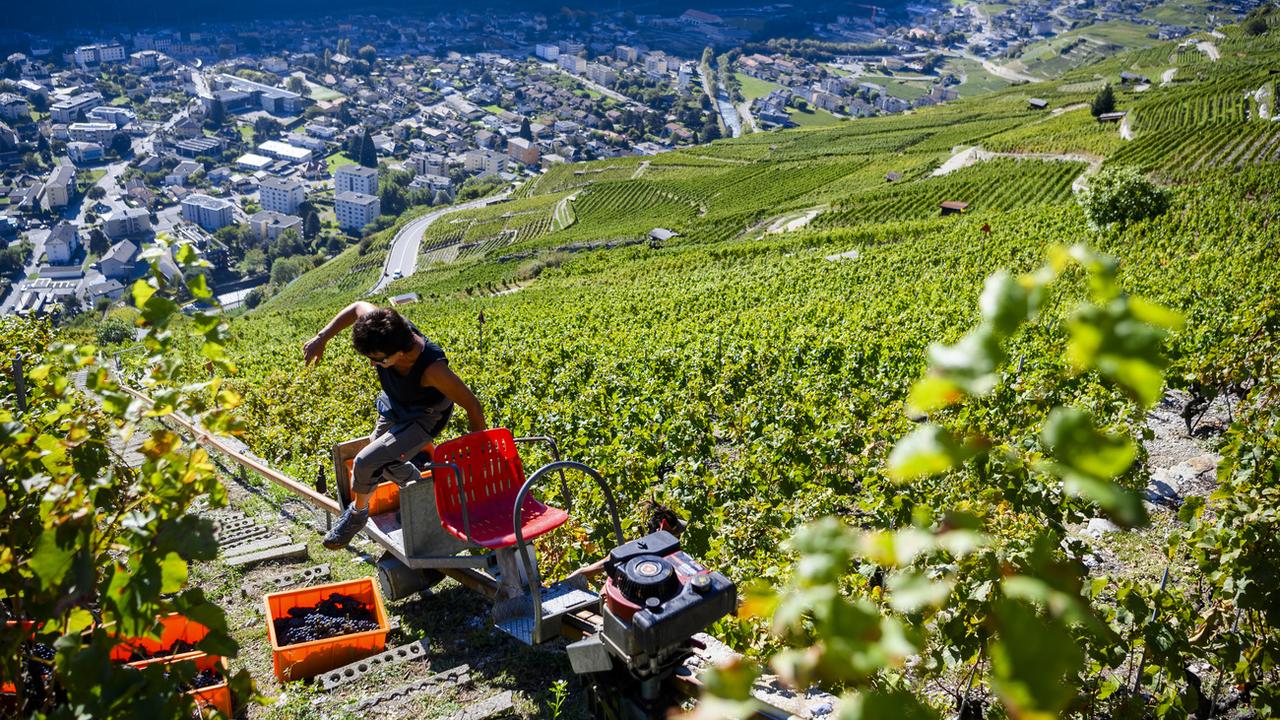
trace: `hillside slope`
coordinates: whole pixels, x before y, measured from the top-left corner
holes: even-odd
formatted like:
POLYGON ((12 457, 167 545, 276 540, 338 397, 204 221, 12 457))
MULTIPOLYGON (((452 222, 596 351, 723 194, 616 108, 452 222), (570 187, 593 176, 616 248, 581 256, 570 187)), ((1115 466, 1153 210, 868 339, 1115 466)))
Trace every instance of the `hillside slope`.
MULTIPOLYGON (((963 508, 998 527, 1002 540, 1017 543, 1040 529, 971 476, 918 486, 892 486, 882 472, 889 448, 912 427, 901 408, 911 382, 922 372, 929 343, 954 341, 972 323, 983 279, 998 268, 1032 271, 1054 245, 1084 242, 1119 259, 1122 287, 1184 312, 1187 325, 1169 341, 1171 385, 1205 384, 1244 363, 1256 319, 1241 309, 1274 314, 1280 289, 1280 253, 1273 222, 1280 214, 1280 126, 1271 121, 1280 30, 1252 38, 1229 28, 1217 63, 1170 43, 1071 72, 1055 82, 1028 85, 903 116, 852 121, 827 129, 765 133, 669 154, 559 167, 523 186, 514 200, 431 226, 417 274, 393 284, 391 294, 414 290, 424 299, 403 312, 447 350, 452 366, 478 392, 491 424, 558 438, 564 454, 602 469, 627 509, 652 495, 691 518, 688 548, 731 576, 779 581, 789 573, 778 546, 801 522, 830 513, 873 527, 900 527, 931 513, 963 508), (1135 165, 1173 186, 1174 206, 1162 216, 1104 233, 1089 230, 1070 190, 1082 174, 1108 164, 1135 165), (1124 125, 1096 123, 1086 106, 1098 88, 1127 70, 1158 76, 1171 67, 1173 81, 1140 89, 1116 86, 1124 125), (939 173, 951 157, 975 145, 989 152, 985 161, 939 173), (963 215, 938 217, 944 199, 969 203, 963 215), (643 241, 658 226, 680 235, 656 246, 643 241), (1049 101, 1047 111, 1028 108, 1032 96, 1049 101)), ((300 279, 263 307, 234 322, 230 351, 240 368, 248 441, 260 455, 304 477, 325 462, 333 442, 369 432, 375 376, 341 338, 317 368, 301 367, 301 344, 376 277, 386 243, 373 242, 363 255, 354 249, 300 279)), ((1046 328, 1014 337, 1009 356, 1020 359, 1009 392, 1050 405, 1077 399, 1114 427, 1140 428, 1143 415, 1108 400, 1096 380, 1082 376, 1067 390, 1051 389, 1046 379, 1065 369, 1066 358, 1046 352, 1064 337, 1068 310, 1084 288, 1079 277, 1046 310, 1046 328)), ((575 506, 585 534, 552 540, 561 570, 595 551, 605 522, 585 486, 575 506)), ((973 420, 997 436, 1027 420, 993 414, 973 420)), ((1133 535, 1133 557, 1157 556, 1162 537, 1133 535)), ((1154 581, 1151 563, 1141 561, 1116 572, 1154 581)), ((725 628, 741 646, 758 639, 750 628, 725 628)), ((1149 480, 1138 462, 1125 479, 1139 489, 1149 480)), ((1190 583, 1197 571, 1181 563, 1176 571, 1190 583)), ((463 431, 460 417, 446 434, 463 431)))

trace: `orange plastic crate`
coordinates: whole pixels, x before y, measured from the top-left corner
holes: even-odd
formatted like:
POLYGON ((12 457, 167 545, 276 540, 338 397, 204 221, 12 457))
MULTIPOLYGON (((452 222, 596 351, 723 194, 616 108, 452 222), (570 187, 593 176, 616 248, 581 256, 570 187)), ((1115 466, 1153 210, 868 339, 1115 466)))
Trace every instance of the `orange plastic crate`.
MULTIPOLYGON (((176 642, 183 641, 193 644, 200 642, 209 632, 208 628, 177 613, 173 613, 158 618, 162 628, 159 641, 146 637, 126 637, 111 650, 110 659, 117 662, 127 662, 135 649, 140 649, 152 653, 164 652, 176 642)), ((188 659, 202 653, 198 651, 191 651, 162 658, 148 658, 148 660, 163 659, 169 660, 188 659)))
POLYGON ((223 679, 221 683, 189 691, 187 694, 193 697, 198 706, 203 709, 215 708, 228 718, 232 717, 231 693, 227 683, 228 669, 225 659, 219 656, 202 653, 196 653, 168 658, 160 658, 129 663, 129 666, 141 669, 156 664, 169 664, 186 661, 194 661, 197 672, 216 667, 223 679))
POLYGON ((268 632, 272 649, 275 675, 281 682, 308 678, 381 652, 385 649, 386 637, 390 628, 378 585, 371 577, 334 583, 293 590, 264 594, 268 632), (379 629, 297 644, 282 646, 275 633, 274 620, 287 617, 290 609, 296 607, 311 608, 333 593, 339 593, 353 597, 370 607, 378 624, 379 629))
MULTIPOLYGON (((25 620, 15 621, 11 620, 3 622, 6 628, 11 628, 16 626, 20 626, 30 631, 32 636, 34 636, 34 621, 25 620)), ((0 683, 0 695, 15 695, 17 690, 15 683, 7 680, 0 683)))

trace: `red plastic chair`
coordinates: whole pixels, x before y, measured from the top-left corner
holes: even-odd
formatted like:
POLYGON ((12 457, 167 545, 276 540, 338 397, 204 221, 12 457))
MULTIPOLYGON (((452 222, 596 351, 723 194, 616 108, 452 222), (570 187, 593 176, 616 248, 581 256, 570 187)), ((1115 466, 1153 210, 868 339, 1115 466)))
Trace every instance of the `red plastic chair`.
MULTIPOLYGON (((436 504, 443 528, 459 539, 490 549, 507 548, 517 543, 513 522, 516 499, 525 480, 523 468, 511 430, 504 428, 496 428, 465 435, 437 446, 434 457, 434 487, 436 504), (453 469, 449 465, 458 467, 463 477, 460 484, 453 469)), ((521 507, 521 533, 525 541, 555 529, 568 520, 565 510, 545 505, 528 494, 521 507)))

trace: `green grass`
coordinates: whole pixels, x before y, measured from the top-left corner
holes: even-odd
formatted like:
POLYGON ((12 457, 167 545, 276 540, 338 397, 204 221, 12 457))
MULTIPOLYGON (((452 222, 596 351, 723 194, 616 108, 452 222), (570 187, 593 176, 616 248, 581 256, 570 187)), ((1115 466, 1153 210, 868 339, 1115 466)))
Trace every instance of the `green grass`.
POLYGON ((776 90, 782 87, 777 84, 769 81, 763 80, 741 73, 734 73, 740 83, 743 97, 750 101, 763 97, 776 90))
POLYGON ((943 72, 966 78, 964 82, 956 89, 960 97, 970 97, 1001 90, 1009 86, 1009 82, 987 72, 980 63, 961 58, 948 58, 943 66, 943 72))
POLYGON ((111 99, 110 105, 118 107, 130 105, 131 101, 128 96, 122 95, 111 99))
POLYGON ((879 83, 885 87, 886 94, 908 101, 912 101, 925 96, 930 92, 928 83, 914 82, 898 79, 894 79, 886 82, 879 83))
POLYGON ((1139 15, 1163 23, 1177 25, 1185 25, 1192 28, 1208 26, 1208 16, 1213 13, 1213 3, 1203 0, 1174 0, 1152 7, 1146 8, 1139 15))
POLYGON ((326 165, 331 175, 336 169, 345 165, 354 164, 356 161, 348 156, 344 151, 338 151, 326 157, 326 165))
POLYGON ((347 97, 342 93, 319 84, 309 83, 310 89, 310 98, 316 101, 331 101, 341 99, 347 97))
POLYGON ((237 130, 243 142, 247 144, 252 144, 254 135, 252 127, 247 125, 239 124, 237 126, 237 130))
POLYGON ((1146 36, 1152 27, 1121 20, 1115 20, 1091 25, 1064 33, 1029 45, 1017 61, 1010 65, 1016 69, 1048 77, 1056 77, 1070 70, 1128 50, 1149 48, 1158 42, 1146 36))
POLYGON ((817 109, 811 109, 807 111, 803 111, 793 108, 788 108, 787 112, 793 122, 802 128, 817 128, 830 126, 840 122, 840 119, 825 110, 817 109))
POLYGON ((482 107, 484 109, 491 113, 495 115, 504 112, 504 109, 499 106, 495 104, 491 104, 482 107))

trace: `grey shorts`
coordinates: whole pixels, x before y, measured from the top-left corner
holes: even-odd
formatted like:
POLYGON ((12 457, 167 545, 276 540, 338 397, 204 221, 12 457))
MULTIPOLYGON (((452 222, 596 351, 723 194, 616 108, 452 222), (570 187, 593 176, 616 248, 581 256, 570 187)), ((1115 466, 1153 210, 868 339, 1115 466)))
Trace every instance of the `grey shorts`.
POLYGON ((410 421, 395 423, 379 415, 369 444, 357 454, 353 466, 352 488, 355 493, 368 494, 382 481, 393 481, 402 486, 420 477, 419 470, 410 461, 443 430, 452 414, 453 405, 410 421))

